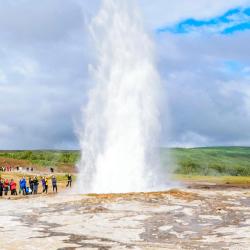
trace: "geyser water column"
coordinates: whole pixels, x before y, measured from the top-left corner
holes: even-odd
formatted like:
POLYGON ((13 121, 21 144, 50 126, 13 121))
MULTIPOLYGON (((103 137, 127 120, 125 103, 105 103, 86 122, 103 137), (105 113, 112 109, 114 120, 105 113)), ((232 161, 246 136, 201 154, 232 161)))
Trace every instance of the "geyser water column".
POLYGON ((162 174, 159 170, 156 149, 158 142, 160 128, 159 115, 160 92, 161 92, 159 76, 155 67, 154 52, 152 41, 144 30, 140 16, 132 1, 112 0, 104 0, 99 12, 92 22, 90 28, 93 39, 93 51, 97 53, 96 65, 92 66, 91 74, 93 81, 93 86, 88 95, 88 102, 83 111, 83 118, 84 128, 80 136, 81 154, 81 159, 79 163, 79 176, 78 181, 80 192, 87 193, 91 192, 98 193, 144 191, 156 189, 162 186, 161 178, 162 174))

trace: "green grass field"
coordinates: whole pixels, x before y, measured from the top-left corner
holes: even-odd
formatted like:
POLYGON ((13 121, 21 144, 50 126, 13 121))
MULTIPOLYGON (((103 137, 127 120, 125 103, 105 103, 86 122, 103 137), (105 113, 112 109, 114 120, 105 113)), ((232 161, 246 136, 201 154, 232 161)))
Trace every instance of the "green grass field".
MULTIPOLYGON (((176 174, 189 175, 212 176, 250 176, 250 147, 211 147, 207 148, 189 148, 191 149, 177 148, 170 149, 162 148, 160 149, 161 161, 164 168, 171 165, 171 171, 176 174), (172 160, 169 162, 169 155, 172 160)), ((69 165, 73 168, 80 156, 80 151, 46 151, 38 150, 36 151, 0 151, 0 159, 4 158, 21 160, 25 160, 33 164, 41 166, 55 166, 59 167, 63 165, 69 165)))
MULTIPOLYGON (((188 175, 217 176, 221 175, 228 176, 250 176, 250 147, 212 147, 208 148, 194 148, 186 149, 180 148, 170 149, 170 154, 172 157, 174 162, 173 167, 175 173, 188 175)), ((168 152, 167 154, 166 149, 161 149, 161 158, 163 162, 167 160, 168 152)))

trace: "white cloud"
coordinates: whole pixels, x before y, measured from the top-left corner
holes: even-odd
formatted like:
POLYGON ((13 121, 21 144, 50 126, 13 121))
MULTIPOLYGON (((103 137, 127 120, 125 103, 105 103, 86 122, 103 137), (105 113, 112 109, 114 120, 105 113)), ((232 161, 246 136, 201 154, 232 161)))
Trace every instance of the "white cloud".
POLYGON ((208 137, 203 136, 191 131, 187 131, 187 132, 183 134, 179 139, 178 137, 178 141, 172 141, 168 146, 172 147, 183 148, 192 148, 201 146, 201 145, 205 147, 210 145, 208 137))
MULTIPOLYGON (((88 35, 86 26, 100 4, 99 0, 88 1, 74 0, 37 1, 27 0, 16 0, 10 1, 0 0, 1 7, 0 12, 0 91, 1 95, 0 102, 0 132, 1 136, 0 148, 36 148, 77 147, 77 140, 74 134, 74 120, 78 120, 80 115, 80 108, 85 101, 86 95, 86 90, 91 84, 88 77, 88 65, 94 53, 93 45, 88 41, 88 35)), ((250 57, 246 50, 249 46, 250 40, 250 32, 243 32, 229 37, 194 35, 176 36, 172 34, 159 35, 154 34, 155 44, 158 51, 158 60, 159 66, 169 98, 169 107, 173 122, 171 139, 163 135, 163 144, 170 142, 174 145, 208 145, 250 143, 249 132, 250 119, 246 110, 250 110, 249 97, 247 87, 249 79, 250 57), (240 62, 244 65, 241 74, 229 74, 221 70, 222 62, 226 60, 235 60, 240 62), (242 90, 235 90, 242 84, 242 90), (223 89, 228 85, 228 90, 223 89)), ((169 1, 161 0, 155 1, 143 0, 138 2, 146 18, 146 25, 151 31, 164 25, 173 23, 189 17, 208 18, 223 13, 230 8, 246 5, 250 1, 240 0, 218 1, 212 0, 187 1, 183 0, 169 1)))
POLYGON ((222 94, 228 97, 232 96, 235 93, 237 93, 241 95, 242 96, 243 104, 241 108, 241 111, 244 111, 244 117, 247 118, 247 117, 250 118, 250 80, 248 79, 240 81, 238 81, 233 80, 226 82, 220 82, 221 90, 222 94))
POLYGON ((32 59, 26 58, 22 57, 24 58, 21 58, 17 61, 16 62, 12 69, 14 72, 23 75, 25 77, 29 77, 36 76, 39 72, 39 66, 37 62, 32 59))
MULTIPOLYGON (((160 36, 158 41, 161 73, 166 83, 166 91, 169 95, 171 116, 173 120, 172 136, 169 142, 171 146, 180 144, 189 146, 196 145, 202 146, 213 145, 250 145, 250 139, 249 126, 250 122, 249 87, 249 75, 241 70, 234 69, 225 71, 221 69, 227 60, 232 60, 240 64, 244 65, 243 69, 249 67, 250 63, 250 57, 246 53, 245 49, 250 41, 250 31, 228 37, 222 36, 202 36, 192 35, 178 36, 171 34, 165 34, 160 36), (208 140, 201 140, 195 136, 186 136, 190 131, 208 140)), ((165 140, 165 144, 169 143, 165 140)))
POLYGON ((4 70, 0 70, 0 84, 4 84, 7 80, 6 74, 2 71, 4 70))
POLYGON ((0 136, 5 137, 7 133, 7 136, 8 134, 9 136, 12 131, 12 129, 4 124, 0 124, 0 136))

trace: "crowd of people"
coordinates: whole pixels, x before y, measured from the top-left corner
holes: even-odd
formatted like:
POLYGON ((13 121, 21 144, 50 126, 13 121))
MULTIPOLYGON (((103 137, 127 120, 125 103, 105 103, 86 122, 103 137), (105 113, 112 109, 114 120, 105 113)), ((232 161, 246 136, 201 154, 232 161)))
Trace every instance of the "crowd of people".
MULTIPOLYGON (((26 180, 27 179, 23 176, 19 181, 19 188, 17 193, 17 184, 14 179, 11 179, 10 181, 6 178, 0 178, 0 196, 6 195, 10 192, 11 195, 16 195, 20 194, 25 195, 29 195, 34 194, 35 196, 38 192, 38 188, 41 181, 42 189, 42 193, 48 193, 49 183, 49 181, 47 177, 40 177, 40 178, 36 176, 34 177, 30 177, 26 180)), ((57 180, 54 174, 51 178, 52 191, 57 193, 58 188, 57 187, 57 180)), ((71 174, 67 174, 67 183, 66 187, 71 187, 72 182, 72 178, 71 174)))
POLYGON ((34 168, 32 167, 23 167, 17 166, 13 167, 13 166, 8 165, 6 166, 1 166, 0 168, 0 172, 4 172, 19 171, 29 171, 33 172, 34 168))

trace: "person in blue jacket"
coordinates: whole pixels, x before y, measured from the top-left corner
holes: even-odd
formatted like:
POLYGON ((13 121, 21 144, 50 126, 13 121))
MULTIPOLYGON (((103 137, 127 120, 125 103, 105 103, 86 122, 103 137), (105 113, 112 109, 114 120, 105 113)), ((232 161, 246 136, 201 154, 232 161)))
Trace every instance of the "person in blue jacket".
POLYGON ((22 177, 22 178, 19 183, 20 187, 20 189, 23 193, 24 196, 26 193, 26 181, 25 177, 22 177))

